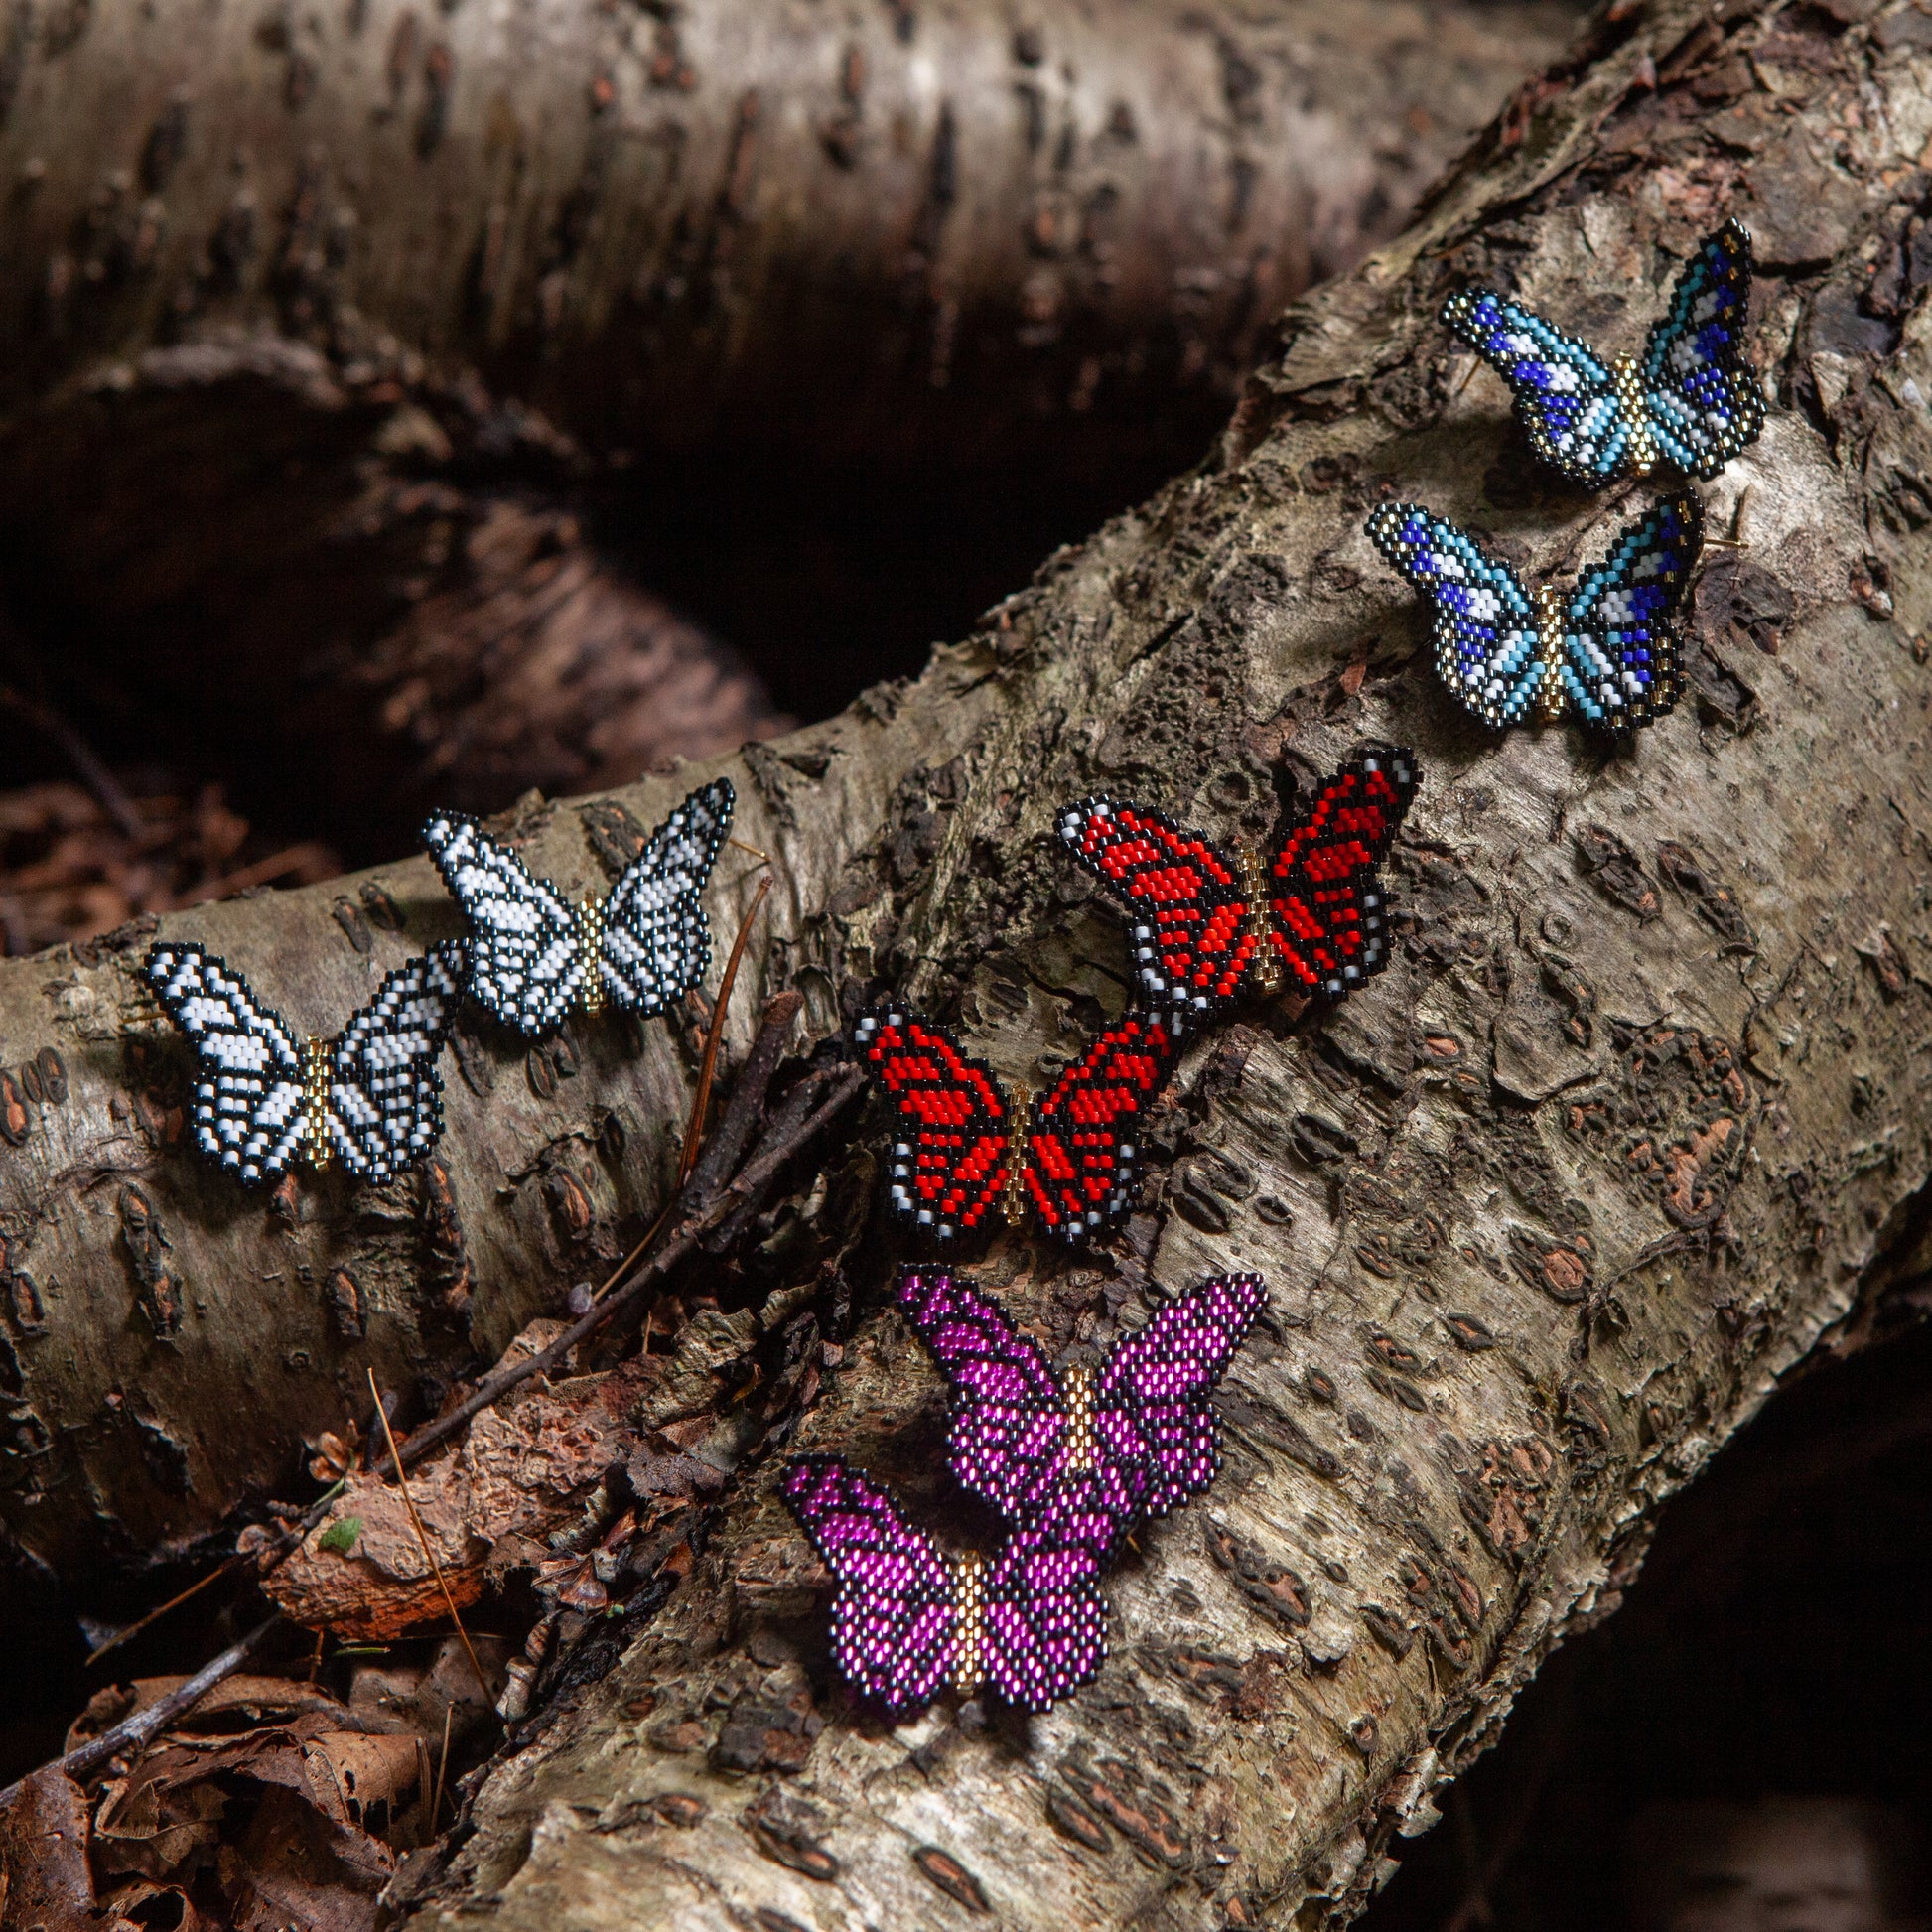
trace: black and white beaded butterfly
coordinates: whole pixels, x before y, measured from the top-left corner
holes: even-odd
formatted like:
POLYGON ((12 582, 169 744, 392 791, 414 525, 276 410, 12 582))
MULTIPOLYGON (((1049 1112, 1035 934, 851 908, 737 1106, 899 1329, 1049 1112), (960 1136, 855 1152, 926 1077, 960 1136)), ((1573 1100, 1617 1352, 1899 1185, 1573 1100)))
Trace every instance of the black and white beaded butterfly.
POLYGON ((1546 723, 1573 716, 1586 727, 1618 734, 1652 722, 1672 708, 1681 688, 1681 649, 1675 619, 1702 545, 1702 515, 1697 496, 1689 490, 1661 501, 1618 534, 1606 556, 1581 577, 1568 599, 1552 585, 1530 592, 1515 571, 1458 526, 1417 505, 1393 502, 1376 509, 1366 528, 1385 558, 1434 604, 1437 671, 1456 700, 1495 729, 1504 729, 1531 717, 1546 723))
POLYGON ((463 990, 463 944, 451 940, 391 971, 370 1001, 334 1039, 298 1039, 278 1013, 260 1004, 245 980, 194 942, 158 942, 146 956, 142 975, 191 1041, 198 1061, 194 1137, 202 1155, 253 1186, 276 1178, 298 1163, 320 1171, 339 1165, 363 1181, 384 1182, 431 1153, 442 1131, 441 1086, 434 1064, 463 990))
POLYGON ((605 898, 572 905, 550 882, 535 878, 517 855, 465 815, 443 813, 428 820, 422 838, 470 924, 471 995, 497 1018, 531 1038, 547 1036, 579 1004, 594 1014, 609 1000, 642 1017, 654 1016, 701 981, 710 963, 711 940, 701 895, 729 829, 735 802, 733 785, 722 777, 692 793, 667 818, 605 898))
POLYGON ((1762 393, 1740 354, 1753 267, 1749 232, 1734 218, 1704 240, 1680 276, 1667 314, 1652 326, 1642 357, 1622 357, 1607 366, 1589 347, 1524 306, 1489 289, 1465 288, 1449 298, 1442 319, 1507 380, 1530 443, 1540 458, 1588 490, 1597 490, 1624 474, 1643 474, 1665 461, 1692 476, 1710 479, 1759 435, 1765 414, 1762 393))

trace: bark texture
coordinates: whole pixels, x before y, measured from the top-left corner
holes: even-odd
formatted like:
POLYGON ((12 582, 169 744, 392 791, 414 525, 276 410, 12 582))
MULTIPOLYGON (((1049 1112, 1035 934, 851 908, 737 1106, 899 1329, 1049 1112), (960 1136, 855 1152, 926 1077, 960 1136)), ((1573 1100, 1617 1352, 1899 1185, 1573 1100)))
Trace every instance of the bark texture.
MULTIPOLYGON (((877 690, 839 719, 725 762, 776 877, 753 987, 799 986, 810 1032, 828 1035, 870 980, 905 987, 1021 1080, 1124 998, 1121 928, 1045 843, 1055 801, 1097 787, 1157 801, 1221 833, 1267 829, 1282 775, 1322 771, 1368 735, 1418 747, 1425 786, 1392 866, 1403 943, 1388 974, 1327 1018, 1252 1014, 1191 1052, 1155 1136, 1165 1155, 1122 1241, 1072 1265, 1003 1243, 980 1272, 1058 1350, 1088 1346, 1211 1269, 1264 1268, 1275 1305, 1223 1391, 1229 1466, 1207 1498, 1149 1530, 1111 1585, 1115 1655, 1094 1685, 1040 1721, 945 1707, 893 1731, 854 1720, 825 1667, 822 1581, 769 1484, 776 1448, 837 1447, 958 1519, 933 1483, 939 1391, 881 1291, 872 1142, 772 1215, 759 1264, 684 1332, 694 1371, 763 1391, 726 1406, 705 1454, 739 1473, 690 1572, 653 1614, 574 1628, 554 1699, 478 1790, 453 1862, 417 1861, 395 1894, 448 1925, 1308 1925, 1356 1910, 1554 1642, 1613 1607, 1639 1566, 1651 1514, 1824 1336, 1867 1333, 1919 1239, 1928 1163, 1926 777, 1932 254, 1920 239, 1932 125, 1932 16, 1656 2, 1613 10, 1587 60, 1494 135, 1400 242, 1288 315, 1214 461, 1049 566, 913 683, 877 690), (1501 278, 1613 352, 1635 346, 1691 243, 1732 210, 1753 226, 1763 273, 1754 350, 1780 399, 1760 443, 1706 491, 1711 525, 1749 547, 1712 553, 1697 597, 1691 694, 1627 755, 1607 759, 1562 732, 1486 739, 1432 687, 1423 621, 1359 529, 1385 485, 1502 531, 1543 576, 1573 568, 1631 507, 1549 491, 1507 424, 1503 393, 1434 323, 1454 272, 1501 278)), ((17 1369, 6 1522, 19 1550, 74 1571, 120 1548, 204 1535, 303 1431, 337 1423, 366 1362, 389 1384, 451 1359, 419 1202, 303 1186, 282 1215, 202 1176, 168 1137, 182 1070, 133 995, 131 945, 0 966, 9 1077, 46 1043, 63 1058, 65 1100, 21 1104, 22 1142, 0 1148, 17 1369), (342 1270, 368 1311, 365 1340, 333 1331, 342 1270)), ((574 1035, 564 1068, 466 1040, 445 1154, 477 1280, 469 1323, 492 1349, 659 1199, 693 1072, 687 1039, 663 1026, 574 1035)), ((450 929, 425 865, 170 919, 233 958, 296 1022, 338 1023, 399 952, 450 929)), ((530 857, 573 890, 595 880, 612 821, 596 804, 527 813, 530 857)), ((621 795, 647 823, 702 774, 694 768, 621 795)), ((725 930, 751 883, 733 859, 711 897, 725 930)))
MULTIPOLYGON (((187 712, 177 756, 206 761, 284 801, 292 825, 345 814, 366 827, 359 860, 393 851, 428 801, 497 810, 528 786, 582 792, 779 729, 758 680, 636 581, 689 586, 724 568, 796 579, 764 597, 712 593, 727 621, 776 640, 831 567, 771 540, 833 500, 877 519, 895 493, 882 472, 947 480, 974 465, 983 496, 1032 498, 1036 471, 1164 478, 1211 437, 1282 302, 1385 232, 1520 78, 1562 49, 1579 0, 1270 2, 1247 10, 856 4, 708 0, 703 6, 454 5, 15 7, 0 30, 0 578, 69 709, 116 720, 132 760, 161 702, 187 712)), ((838 664, 836 622, 813 645, 838 664)))

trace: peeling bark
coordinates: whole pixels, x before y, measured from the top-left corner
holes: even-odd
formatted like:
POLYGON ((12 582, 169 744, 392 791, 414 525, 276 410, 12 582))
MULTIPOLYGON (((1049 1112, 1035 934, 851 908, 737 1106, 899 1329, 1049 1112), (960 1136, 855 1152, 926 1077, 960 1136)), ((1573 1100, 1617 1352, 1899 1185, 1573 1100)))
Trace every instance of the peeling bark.
MULTIPOLYGON (((756 1270, 726 1280, 762 1392, 729 1447, 738 1479, 669 1600, 577 1631, 541 1709, 477 1788, 451 1861, 415 1861, 391 1895, 444 1924, 1175 1926, 1315 1923, 1355 1912, 1554 1643, 1611 1611, 1639 1569, 1652 1515, 1812 1349, 1881 1328, 1923 1230, 1928 1164, 1926 776, 1932 253, 1922 264, 1932 42, 1919 13, 1656 1, 1608 23, 1575 72, 1504 121, 1402 240, 1288 314, 1214 460, 1049 566, 912 683, 879 689, 839 719, 725 761, 778 880, 754 991, 796 983, 819 1037, 878 980, 955 1019, 1005 1078, 1027 1077, 1125 994, 1122 931, 1047 844, 1054 801, 1098 786, 1158 801, 1223 834, 1271 822, 1281 773, 1307 777, 1369 736, 1417 746, 1425 784, 1392 866, 1402 944, 1389 973, 1326 1018, 1252 1013, 1193 1048, 1156 1128, 1156 1176, 1120 1242, 1069 1264, 1003 1243, 979 1271, 1059 1351, 1090 1345, 1211 1269, 1266 1270, 1275 1308, 1223 1387, 1229 1466, 1205 1500, 1149 1529, 1112 1583, 1114 1656, 1094 1684, 1041 1720, 947 1706, 895 1730, 858 1721, 829 1677, 820 1576, 770 1487, 779 1449, 837 1446, 943 1519, 937 1380, 885 1303, 870 1141, 772 1215, 756 1270), (1385 484, 1500 530, 1557 573, 1629 511, 1550 489, 1508 427, 1503 393, 1434 322, 1453 273, 1501 277, 1613 351, 1635 345, 1693 240, 1734 210, 1759 239, 1758 359, 1781 400, 1760 442, 1706 491, 1711 526, 1749 545, 1705 573, 1688 697, 1622 757, 1552 731, 1487 740, 1432 688, 1424 623, 1360 531, 1385 484)), ((197 1535, 271 1467, 263 1443, 332 1421, 366 1361, 391 1383, 438 1353, 408 1198, 304 1189, 293 1228, 200 1177, 166 1141, 171 1075, 134 1002, 128 953, 0 966, 0 1031, 10 1063, 56 1042, 71 1089, 0 1155, 11 1268, 37 1284, 40 1335, 15 1332, 22 1437, 5 1518, 18 1546, 76 1570, 114 1545, 197 1535), (374 1284, 366 1341, 333 1339, 320 1285, 337 1265, 374 1284), (143 1416, 221 1418, 150 1446, 143 1416), (181 1326, 162 1341, 151 1311, 173 1270, 181 1326)), ((692 1071, 674 1033, 573 1035, 574 1075, 545 1084, 498 1041, 466 1042, 445 1153, 476 1272, 472 1326, 493 1348, 576 1272, 540 1178, 561 1160, 612 1231, 659 1201, 692 1071)), ((225 951, 301 1019, 345 1011, 386 963, 448 928, 425 865, 380 873, 406 924, 362 955, 345 942, 361 882, 210 908, 167 922, 225 951)), ((533 858, 568 885, 597 877, 585 812, 545 807, 527 820, 533 858)), ((622 794, 644 820, 691 783, 689 772, 622 794)), ((711 897, 725 925, 750 881, 728 865, 711 897)))

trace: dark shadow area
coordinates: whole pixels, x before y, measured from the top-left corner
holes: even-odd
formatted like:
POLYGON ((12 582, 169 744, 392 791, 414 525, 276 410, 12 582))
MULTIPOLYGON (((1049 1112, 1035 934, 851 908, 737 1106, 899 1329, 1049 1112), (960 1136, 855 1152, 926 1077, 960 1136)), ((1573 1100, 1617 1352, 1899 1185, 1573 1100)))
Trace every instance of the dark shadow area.
MULTIPOLYGON (((1868 1830, 1888 1865, 1909 1868, 1921 1860, 1932 1763, 1926 1744, 1932 1663, 1932 1331, 1922 1329, 1841 1364, 1824 1365, 1781 1394, 1665 1512, 1652 1552, 1620 1612, 1559 1652, 1519 1702, 1499 1744, 1445 1797, 1443 1821, 1424 1839, 1392 1848, 1403 1866, 1361 1922, 1372 1932, 1593 1932, 1761 1924, 1778 1932, 1858 1932, 1869 1922, 1849 1905, 1794 1904, 1754 1919, 1740 1879, 1725 1870, 1744 1812, 1755 1840, 1791 1852, 1822 1810, 1766 1801, 1826 1798, 1878 1809, 1868 1830)), ((1926 1909, 1917 1879, 1892 1875, 1888 1923, 1915 1921, 1926 1909)))

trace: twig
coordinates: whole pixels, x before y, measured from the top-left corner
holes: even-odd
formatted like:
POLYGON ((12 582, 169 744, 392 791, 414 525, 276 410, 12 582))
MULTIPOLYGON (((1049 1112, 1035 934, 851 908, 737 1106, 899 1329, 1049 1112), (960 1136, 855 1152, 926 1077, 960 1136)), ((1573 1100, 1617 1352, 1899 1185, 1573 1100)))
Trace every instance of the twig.
POLYGON ((437 1774, 430 1809, 425 1844, 436 1838, 450 1749, 454 1705, 446 1705, 445 1723, 437 1774))
POLYGON ((771 863, 769 853, 733 836, 728 838, 728 844, 758 859, 767 865, 771 863))
POLYGON ((128 1641, 172 1610, 220 1579, 241 1567, 246 1560, 238 1554, 229 1557, 216 1568, 135 1621, 106 1637, 90 1651, 84 1662, 88 1666, 128 1641))
MULTIPOLYGON (((412 1435, 401 1453, 406 1467, 524 1381, 557 1367, 584 1339, 641 1301, 643 1293, 695 1248, 703 1236, 769 1180, 861 1091, 865 1077, 858 1068, 848 1068, 834 1082, 824 1101, 790 1135, 766 1135, 757 1155, 714 1202, 703 1208, 694 1199, 664 1246, 643 1262, 629 1280, 597 1304, 548 1347, 484 1380, 467 1400, 412 1435)), ((688 1186, 678 1205, 696 1192, 688 1186)))
POLYGON ((716 1065, 716 1060, 731 995, 749 934, 771 885, 768 872, 759 882, 753 903, 740 923, 722 978, 719 995, 714 1006, 691 1111, 680 1156, 677 1183, 682 1188, 697 1163, 716 1065))
POLYGON ((764 1008, 758 1035, 735 1083, 721 1120, 704 1144, 688 1177, 702 1196, 716 1190, 742 1158, 753 1128, 763 1109, 764 1097, 784 1051, 792 1023, 803 1004, 803 995, 789 987, 773 997, 764 1008))
POLYGON ((75 728, 54 708, 9 684, 0 683, 0 705, 13 710, 60 747, 121 832, 133 843, 145 843, 150 832, 130 798, 75 728))
POLYGON ((206 903, 270 882, 310 866, 322 868, 325 877, 339 869, 340 861, 333 849, 317 841, 308 841, 289 847, 245 867, 190 890, 175 900, 175 910, 206 903))
MULTIPOLYGON (((58 1770, 77 1780, 128 1747, 143 1747, 168 1725, 193 1708, 202 1698, 234 1673, 269 1633, 283 1620, 280 1612, 275 1612, 176 1689, 146 1709, 110 1727, 107 1731, 41 1768, 58 1770)), ((19 1796, 25 1779, 0 1789, 0 1809, 5 1809, 19 1796)))
POLYGON ((397 1483, 423 1552, 430 1565, 486 1704, 494 1703, 489 1685, 461 1617, 453 1595, 408 1487, 387 1413, 382 1404, 373 1369, 369 1367, 368 1378, 392 1460, 397 1463, 397 1483))

